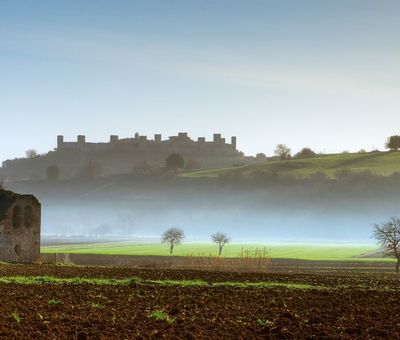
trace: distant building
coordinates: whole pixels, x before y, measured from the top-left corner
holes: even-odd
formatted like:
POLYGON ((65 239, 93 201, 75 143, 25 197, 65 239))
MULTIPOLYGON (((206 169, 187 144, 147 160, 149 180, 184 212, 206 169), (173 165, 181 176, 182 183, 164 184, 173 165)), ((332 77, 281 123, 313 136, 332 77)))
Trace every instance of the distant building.
POLYGON ((225 139, 221 137, 221 134, 214 134, 212 141, 206 141, 205 137, 198 137, 197 141, 191 139, 186 132, 181 132, 176 136, 170 136, 167 140, 162 140, 162 134, 155 134, 152 140, 145 136, 136 134, 135 137, 121 139, 116 135, 111 135, 109 142, 101 142, 99 143, 87 142, 85 135, 78 135, 76 141, 64 141, 64 136, 61 135, 57 136, 57 150, 78 150, 86 152, 113 151, 114 150, 139 151, 153 153, 155 154, 160 153, 168 154, 174 152, 185 154, 189 154, 193 156, 200 155, 218 155, 222 156, 231 155, 236 155, 239 153, 236 148, 237 140, 235 136, 231 137, 231 143, 227 143, 225 139))
POLYGON ((29 263, 37 261, 40 256, 40 235, 41 213, 41 203, 32 195, 22 195, 0 189, 0 261, 17 262, 29 263))

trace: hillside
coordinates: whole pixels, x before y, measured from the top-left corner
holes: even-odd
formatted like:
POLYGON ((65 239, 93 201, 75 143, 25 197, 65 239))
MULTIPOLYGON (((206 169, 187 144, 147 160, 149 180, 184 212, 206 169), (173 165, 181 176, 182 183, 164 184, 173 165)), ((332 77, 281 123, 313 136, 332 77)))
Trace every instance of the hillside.
POLYGON ((16 192, 32 193, 40 199, 43 205, 42 224, 43 235, 85 235, 93 237, 99 235, 143 235, 151 237, 159 237, 167 226, 182 226, 186 234, 194 240, 208 240, 210 234, 220 230, 228 232, 236 242, 360 242, 371 242, 372 224, 386 221, 389 216, 399 216, 398 195, 400 191, 400 176, 379 177, 365 176, 340 176, 338 180, 287 180, 279 176, 257 176, 257 172, 277 171, 285 175, 294 174, 305 177, 320 170, 334 177, 336 171, 345 170, 361 171, 369 170, 386 176, 400 170, 400 153, 373 153, 363 154, 326 155, 304 160, 281 161, 269 161, 251 165, 213 170, 181 173, 185 177, 177 178, 157 175, 137 176, 132 174, 104 176, 95 179, 69 178, 57 181, 43 180, 30 180, 6 182, 7 187, 16 192), (256 178, 241 181, 240 176, 206 177, 229 173, 233 170, 256 178))
POLYGON ((265 161, 258 163, 244 166, 220 168, 216 169, 187 172, 182 173, 180 176, 185 177, 197 178, 202 177, 214 177, 231 172, 239 173, 244 176, 250 176, 258 172, 275 172, 281 175, 285 176, 308 177, 313 174, 319 172, 323 173, 334 179, 336 173, 343 170, 356 172, 371 171, 372 173, 384 176, 390 176, 395 172, 400 171, 400 152, 371 152, 369 153, 349 153, 322 155, 318 155, 315 157, 303 159, 296 159, 285 161, 265 161))

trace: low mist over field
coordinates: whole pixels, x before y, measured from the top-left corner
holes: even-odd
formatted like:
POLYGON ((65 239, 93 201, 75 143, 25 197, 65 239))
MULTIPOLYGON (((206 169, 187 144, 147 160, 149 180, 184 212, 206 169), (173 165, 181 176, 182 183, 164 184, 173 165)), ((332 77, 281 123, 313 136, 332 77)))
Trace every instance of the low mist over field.
POLYGON ((168 181, 157 179, 135 178, 130 175, 93 180, 71 179, 57 182, 47 181, 25 181, 10 183, 12 189, 31 192, 39 197, 42 202, 42 229, 44 235, 75 235, 103 237, 159 237, 166 228, 174 226, 184 229, 188 241, 209 241, 211 234, 217 231, 224 231, 230 234, 234 241, 297 242, 363 242, 372 243, 371 234, 372 223, 383 221, 387 216, 396 214, 398 207, 396 197, 400 183, 392 178, 365 179, 348 181, 329 180, 314 182, 301 181, 288 183, 275 180, 273 186, 269 182, 229 181, 218 179, 177 179, 168 181))

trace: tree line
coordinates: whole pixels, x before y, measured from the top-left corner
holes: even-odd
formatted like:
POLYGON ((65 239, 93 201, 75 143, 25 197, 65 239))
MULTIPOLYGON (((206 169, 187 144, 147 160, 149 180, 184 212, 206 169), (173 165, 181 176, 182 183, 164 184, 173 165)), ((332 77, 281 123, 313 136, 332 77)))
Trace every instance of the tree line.
MULTIPOLYGON (((295 158, 304 158, 313 157, 317 155, 311 148, 307 147, 302 148, 299 152, 293 155, 291 153, 291 149, 285 144, 278 144, 274 150, 274 155, 281 160, 287 160, 295 158)), ((388 137, 385 144, 385 148, 391 151, 398 151, 400 148, 400 135, 393 135, 388 137)), ((259 153, 255 158, 261 158, 265 157, 264 153, 259 153)), ((365 149, 361 149, 358 153, 365 153, 366 151, 365 149)), ((348 153, 348 151, 343 151, 343 153, 348 153)))

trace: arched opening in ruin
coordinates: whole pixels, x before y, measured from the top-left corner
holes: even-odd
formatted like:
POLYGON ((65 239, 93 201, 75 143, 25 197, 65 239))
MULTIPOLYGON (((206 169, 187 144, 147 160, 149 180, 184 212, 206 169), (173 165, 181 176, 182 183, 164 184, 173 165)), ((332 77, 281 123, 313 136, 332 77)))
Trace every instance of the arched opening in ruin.
POLYGON ((20 254, 21 256, 22 251, 21 247, 18 243, 16 246, 15 244, 14 250, 15 254, 19 256, 20 254))
POLYGON ((25 227, 31 227, 33 223, 33 211, 31 206, 25 206, 24 211, 24 223, 25 227))
POLYGON ((22 214, 21 207, 17 205, 13 209, 13 227, 16 228, 20 228, 22 224, 22 219, 21 212, 22 214))

